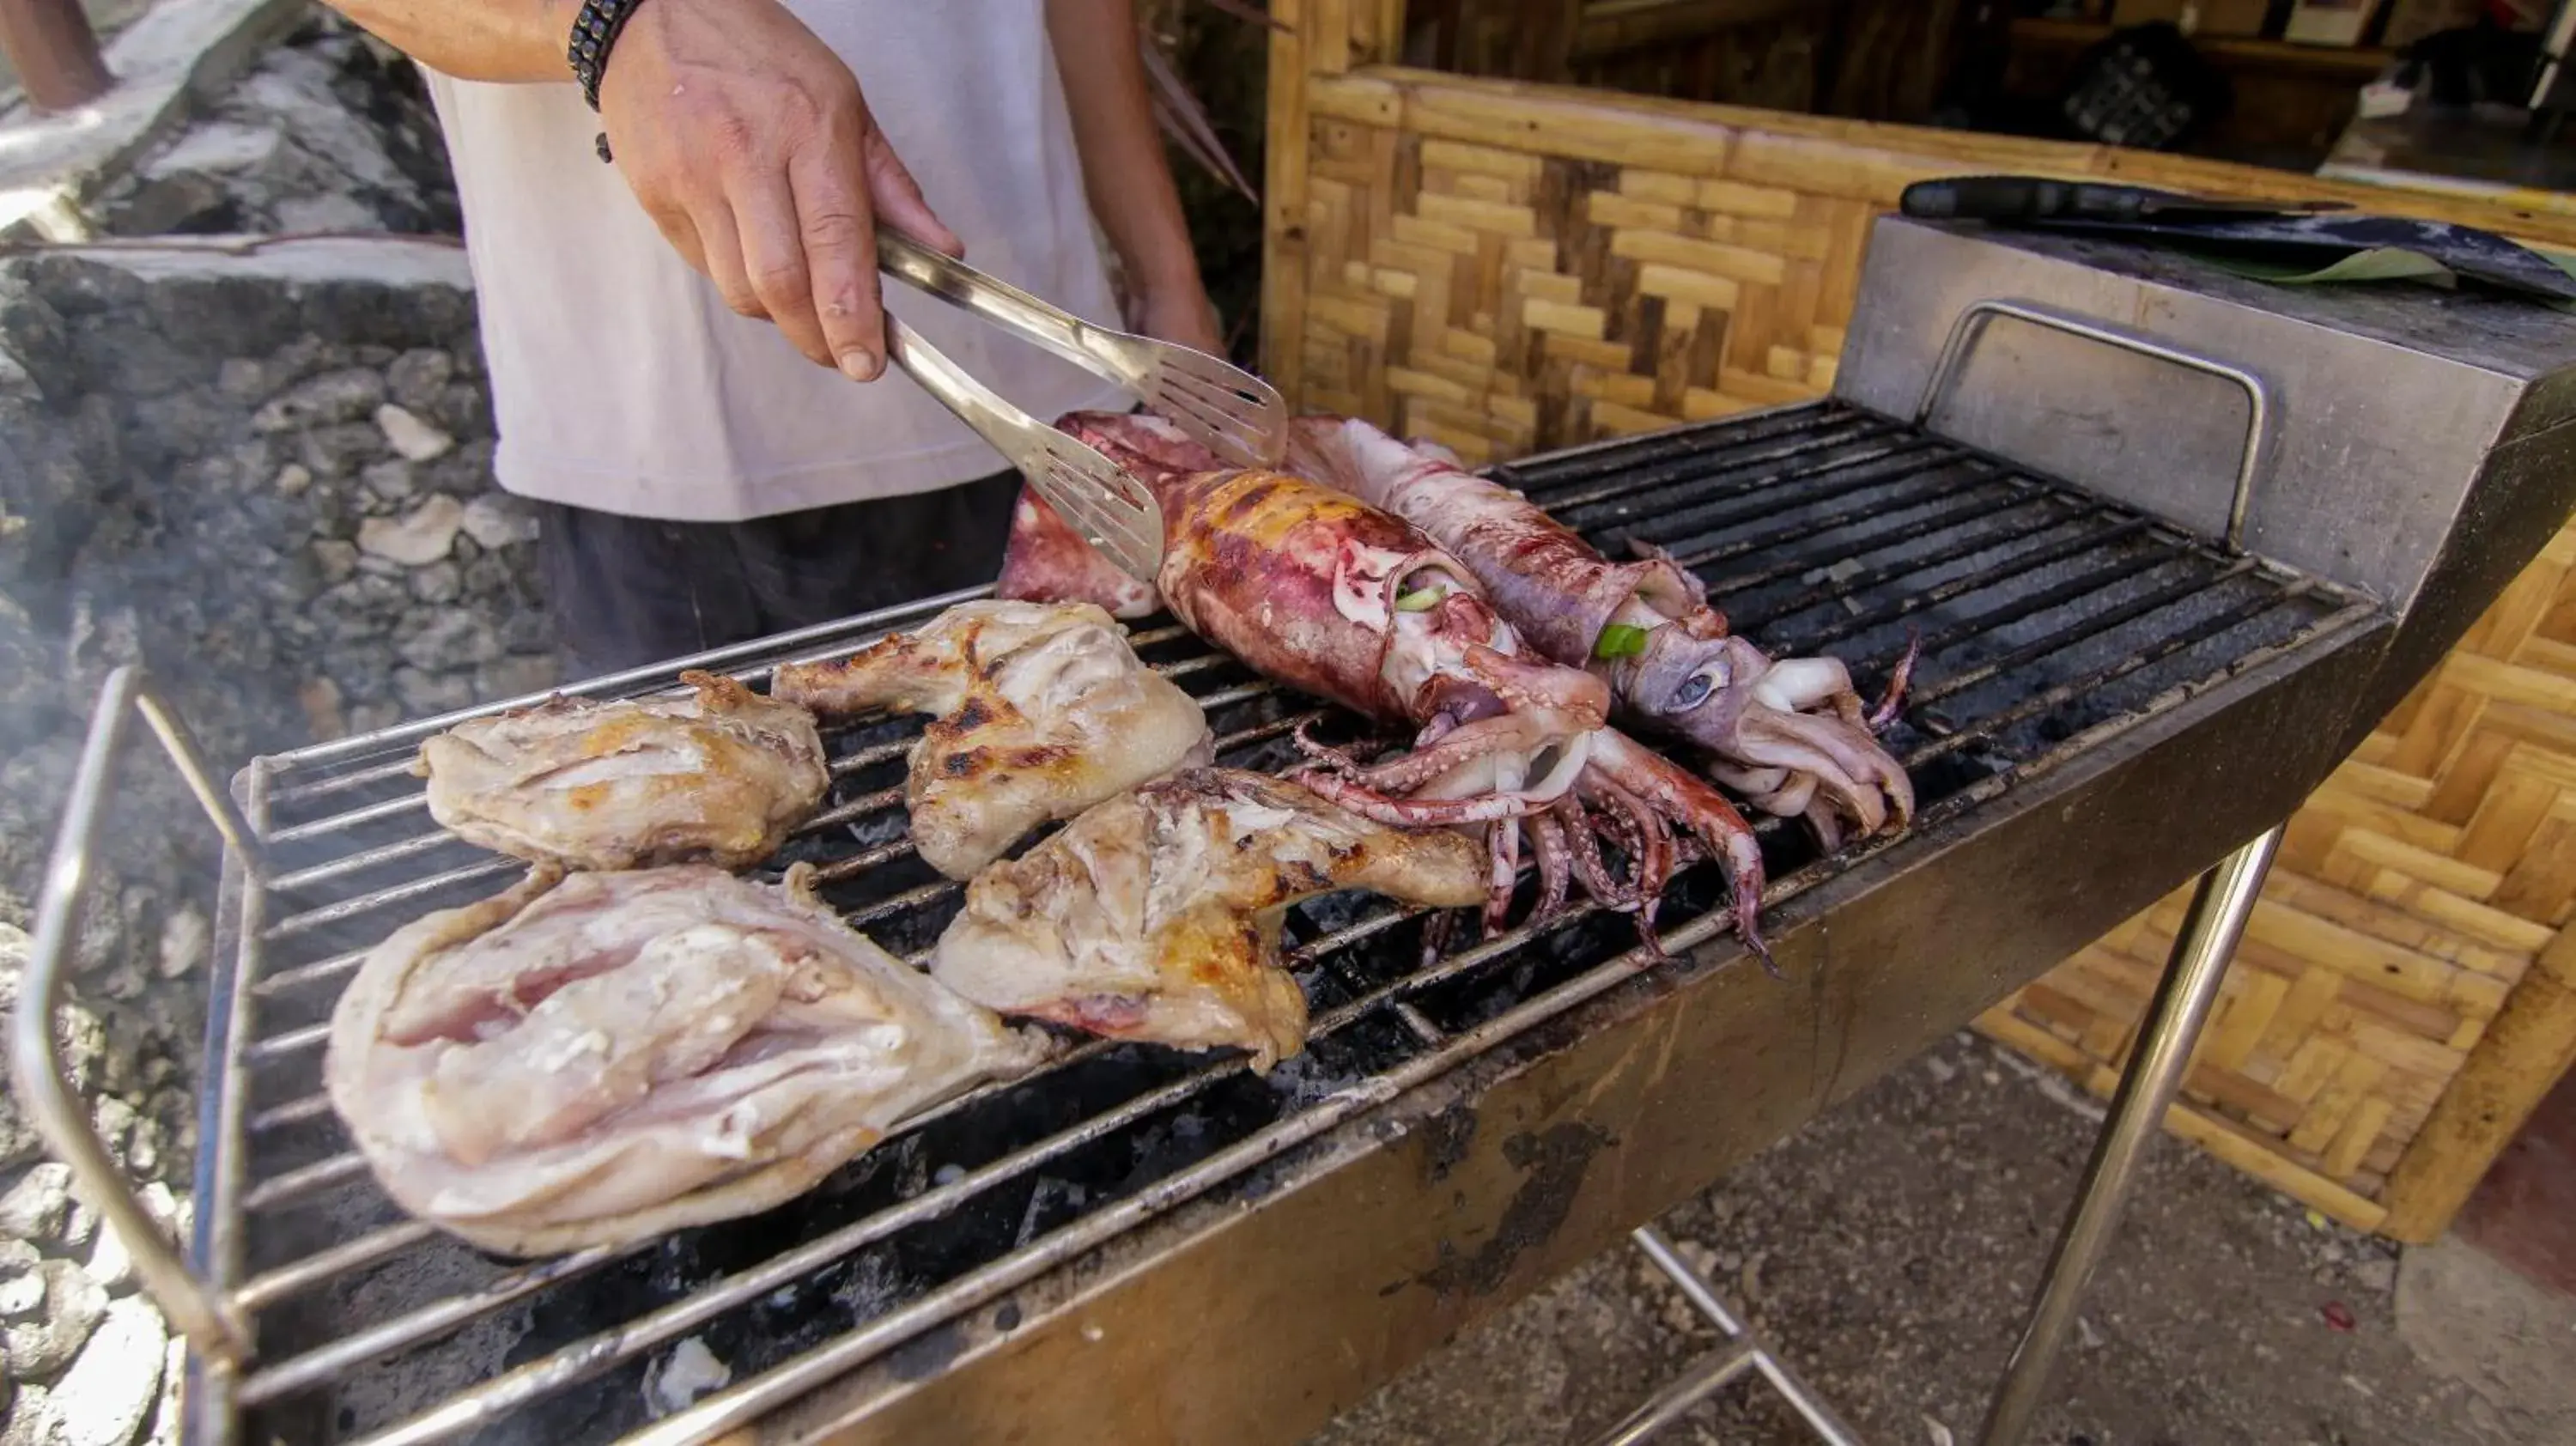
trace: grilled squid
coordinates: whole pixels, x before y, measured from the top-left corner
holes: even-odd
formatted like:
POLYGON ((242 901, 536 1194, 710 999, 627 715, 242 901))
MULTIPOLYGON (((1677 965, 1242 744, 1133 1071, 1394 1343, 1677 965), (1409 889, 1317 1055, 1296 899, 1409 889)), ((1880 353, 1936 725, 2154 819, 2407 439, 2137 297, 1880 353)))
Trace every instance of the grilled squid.
POLYGON ((1863 837, 1909 824, 1914 803, 1910 779, 1874 736, 1894 719, 1915 656, 1910 646, 1876 710, 1863 703, 1844 664, 1829 657, 1773 659, 1730 630, 1694 575, 1658 551, 1618 564, 1517 492, 1472 474, 1432 448, 1406 445, 1362 420, 1318 417, 1299 420, 1292 433, 1290 464, 1300 475, 1330 484, 1412 523, 1470 569, 1494 607, 1542 655, 1605 679, 1623 719, 1707 749, 1710 775, 1776 816, 1805 818, 1828 849, 1840 843, 1848 826, 1863 837))
MULTIPOLYGON (((1153 418, 1081 412, 1059 422, 1156 490, 1168 538, 1155 594, 1187 628, 1268 677, 1393 728, 1413 730, 1409 749, 1390 759, 1364 759, 1298 736, 1311 761, 1299 781, 1347 810, 1388 825, 1481 829, 1491 870, 1485 920, 1490 930, 1506 921, 1525 842, 1535 848, 1541 918, 1560 909, 1576 883, 1601 905, 1634 913, 1651 948, 1656 905, 1673 870, 1705 851, 1729 876, 1739 934, 1758 953, 1763 866, 1755 834, 1710 784, 1609 728, 1610 688, 1603 678, 1549 661, 1498 615, 1476 575, 1410 524, 1347 493, 1294 475, 1234 469, 1153 418), (1606 836, 1630 861, 1625 878, 1610 872, 1599 844, 1606 836)), ((1135 617, 1154 604, 1037 498, 1024 492, 997 592, 1007 598, 1089 601, 1135 617)))

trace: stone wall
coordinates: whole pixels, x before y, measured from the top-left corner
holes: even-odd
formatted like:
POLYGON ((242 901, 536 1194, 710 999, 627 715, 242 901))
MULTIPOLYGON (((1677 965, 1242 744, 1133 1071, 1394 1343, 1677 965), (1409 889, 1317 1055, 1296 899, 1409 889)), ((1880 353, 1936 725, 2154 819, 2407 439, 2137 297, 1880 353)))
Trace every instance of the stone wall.
POLYGON ((409 60, 332 12, 316 6, 289 35, 185 125, 153 143, 131 167, 101 185, 82 208, 98 233, 119 236, 381 232, 453 235, 460 223, 444 145, 421 73, 409 60))
MULTIPOLYGON (((551 685, 550 640, 533 573, 533 518, 490 484, 492 433, 462 249, 424 237, 128 242, 23 253, 0 262, 0 1006, 14 1008, 28 912, 99 683, 119 663, 143 662, 174 700, 224 772, 250 756, 551 685)), ((175 1230, 185 1217, 206 946, 215 870, 212 831, 138 729, 85 917, 63 1036, 96 1124, 175 1230)), ((0 1302, 10 1404, 5 1446, 124 1446, 155 1426, 167 1341, 114 1240, 66 1196, 67 1175, 0 1100, 0 1302)))

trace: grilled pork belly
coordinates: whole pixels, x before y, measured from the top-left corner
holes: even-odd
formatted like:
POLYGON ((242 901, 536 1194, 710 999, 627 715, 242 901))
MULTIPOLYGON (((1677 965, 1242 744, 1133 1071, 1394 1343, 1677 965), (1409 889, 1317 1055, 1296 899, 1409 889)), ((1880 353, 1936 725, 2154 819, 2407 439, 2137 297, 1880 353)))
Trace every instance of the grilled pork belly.
POLYGON ((536 863, 606 871, 695 861, 737 868, 765 859, 819 803, 830 781, 814 718, 799 707, 765 698, 731 678, 691 671, 681 677, 695 692, 689 697, 609 702, 559 696, 532 707, 465 722, 424 742, 412 771, 427 779, 427 803, 434 820, 473 844, 536 863))
POLYGON ((1193 1048, 1236 1045, 1252 1052, 1256 1070, 1303 1049, 1308 1012, 1301 991, 1280 965, 1280 926, 1289 905, 1343 888, 1363 888, 1421 905, 1462 906, 1482 902, 1488 889, 1483 848, 1452 831, 1402 832, 1351 815, 1296 784, 1239 770, 1194 767, 1098 805, 1017 860, 995 864, 976 878, 934 953, 933 976, 958 993, 1003 1013, 1045 1019, 1102 1035, 1193 1048))
POLYGON ((890 635, 845 661, 781 667, 773 685, 775 695, 833 718, 881 709, 936 714, 910 756, 906 794, 913 838, 923 860, 951 878, 967 879, 1039 824, 1070 817, 1121 791, 1182 766, 1208 761, 1213 743, 1203 712, 1187 694, 1139 660, 1111 616, 1094 605, 982 601, 953 607, 915 633, 890 635))
POLYGON ((750 882, 708 865, 567 875, 546 867, 494 899, 426 916, 394 934, 367 957, 332 1016, 324 1070, 329 1098, 387 1193, 410 1212, 486 1250, 522 1257, 643 1239, 676 1229, 760 1212, 805 1191, 910 1116, 985 1079, 1021 1073, 1042 1060, 1046 1046, 895 959, 844 924, 807 890, 807 865, 792 866, 783 887, 750 882))

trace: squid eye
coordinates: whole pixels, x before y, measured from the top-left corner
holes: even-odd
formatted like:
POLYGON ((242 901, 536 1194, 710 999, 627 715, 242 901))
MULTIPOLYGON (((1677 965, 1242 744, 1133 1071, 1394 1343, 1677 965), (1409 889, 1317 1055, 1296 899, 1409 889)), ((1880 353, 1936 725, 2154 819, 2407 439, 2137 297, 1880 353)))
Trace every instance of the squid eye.
POLYGON ((1677 711, 1695 708, 1705 702, 1717 687, 1724 682, 1723 669, 1713 667, 1694 673, 1681 684, 1673 696, 1670 706, 1677 711))

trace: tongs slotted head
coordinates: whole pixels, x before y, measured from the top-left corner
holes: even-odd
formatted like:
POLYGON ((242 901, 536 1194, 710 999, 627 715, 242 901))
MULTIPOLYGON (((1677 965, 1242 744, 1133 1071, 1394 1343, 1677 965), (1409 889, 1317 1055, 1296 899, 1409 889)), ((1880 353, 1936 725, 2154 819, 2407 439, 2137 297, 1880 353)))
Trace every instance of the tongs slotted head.
POLYGON ((1269 383, 1220 359, 1190 348, 1097 326, 895 231, 878 228, 879 266, 902 280, 1004 327, 1055 355, 1120 386, 1228 461, 1247 468, 1274 468, 1285 458, 1289 424, 1284 399, 1269 383))
POLYGON ((885 317, 889 359, 1005 457, 1035 491, 1126 575, 1153 585, 1164 554, 1164 526, 1159 504, 1148 487, 1093 447, 1005 401, 928 343, 890 312, 885 317))

